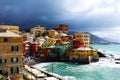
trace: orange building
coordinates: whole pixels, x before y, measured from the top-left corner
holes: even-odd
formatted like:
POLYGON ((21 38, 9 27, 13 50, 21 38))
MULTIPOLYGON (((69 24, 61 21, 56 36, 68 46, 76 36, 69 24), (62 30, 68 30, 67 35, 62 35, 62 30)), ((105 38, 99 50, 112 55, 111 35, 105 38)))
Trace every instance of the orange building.
POLYGON ((0 74, 1 74, 6 77, 7 77, 9 76, 11 80, 21 80, 22 76, 22 53, 21 55, 22 51, 22 37, 17 34, 11 32, 5 29, 0 29, 0 74))
POLYGON ((74 33, 74 39, 79 39, 79 40, 84 42, 84 47, 90 47, 90 34, 82 33, 74 33))

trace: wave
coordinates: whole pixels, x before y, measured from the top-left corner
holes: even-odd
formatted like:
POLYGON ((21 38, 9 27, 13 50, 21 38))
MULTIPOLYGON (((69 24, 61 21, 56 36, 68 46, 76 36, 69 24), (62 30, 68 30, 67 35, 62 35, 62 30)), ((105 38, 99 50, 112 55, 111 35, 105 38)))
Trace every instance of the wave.
POLYGON ((45 66, 46 67, 54 63, 48 63, 50 62, 46 63, 39 63, 32 66, 33 67, 38 68, 36 69, 46 70, 45 66))
POLYGON ((64 76, 64 79, 67 80, 79 80, 73 76, 64 76))
MULTIPOLYGON (((59 62, 47 62, 45 63, 41 63, 33 65, 32 67, 42 70, 46 71, 47 73, 48 71, 45 70, 48 69, 45 67, 50 66, 53 64, 57 64, 59 62)), ((53 74, 54 75, 62 78, 63 77, 55 73, 51 72, 48 73, 53 74)))
MULTIPOLYGON (((120 64, 117 64, 116 63, 115 59, 118 58, 120 58, 120 52, 119 51, 105 50, 100 48, 100 49, 97 50, 99 51, 106 55, 106 58, 100 58, 99 61, 100 62, 92 63, 89 65, 102 67, 117 68, 120 68, 120 64)), ((120 61, 118 62, 120 63, 120 61)))
POLYGON ((90 65, 98 67, 102 67, 115 68, 120 68, 120 64, 116 64, 114 60, 115 59, 108 58, 110 59, 104 58, 100 58, 99 62, 94 63, 90 63, 90 65))

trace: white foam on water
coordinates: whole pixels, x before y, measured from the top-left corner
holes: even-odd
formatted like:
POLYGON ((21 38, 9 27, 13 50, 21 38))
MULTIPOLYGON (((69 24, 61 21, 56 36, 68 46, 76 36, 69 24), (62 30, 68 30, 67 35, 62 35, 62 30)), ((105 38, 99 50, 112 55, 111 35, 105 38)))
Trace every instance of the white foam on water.
POLYGON ((93 71, 96 67, 97 66, 84 65, 77 65, 76 67, 72 67, 74 66, 70 67, 68 65, 67 70, 72 72, 78 74, 75 72, 88 72, 93 71), (73 71, 71 71, 71 70, 72 70, 73 71))
POLYGON ((49 72, 49 73, 61 78, 63 78, 63 76, 61 76, 55 73, 49 72))
MULTIPOLYGON (((33 65, 32 67, 34 67, 38 69, 43 70, 47 72, 46 70, 47 69, 43 67, 49 66, 53 64, 56 64, 58 62, 49 62, 47 63, 41 63, 33 65)), ((63 77, 57 74, 50 72, 49 73, 59 77, 62 78, 63 78, 63 77)))
MULTIPOLYGON (((79 80, 73 76, 64 76, 64 78, 65 80, 79 80)), ((80 79, 79 79, 80 80, 80 79)))
POLYGON ((115 68, 120 68, 120 64, 116 64, 114 60, 113 59, 101 58, 100 58, 99 62, 94 63, 90 63, 90 65, 98 67, 102 67, 115 68))
POLYGON ((50 65, 54 63, 55 62, 50 62, 52 63, 49 62, 47 63, 42 63, 36 64, 31 67, 34 67, 38 69, 45 70, 47 69, 45 68, 43 68, 50 65))
MULTIPOLYGON (((90 63, 90 65, 99 67, 103 67, 114 68, 120 68, 120 64, 116 64, 114 59, 116 58, 120 58, 120 52, 113 51, 107 50, 106 51, 102 49, 98 49, 98 51, 99 51, 106 55, 108 57, 106 58, 101 58, 100 57, 99 62, 94 63, 90 63), (111 57, 111 55, 112 55, 112 56, 111 57)), ((119 60, 119 62, 120 62, 120 61, 119 60)))

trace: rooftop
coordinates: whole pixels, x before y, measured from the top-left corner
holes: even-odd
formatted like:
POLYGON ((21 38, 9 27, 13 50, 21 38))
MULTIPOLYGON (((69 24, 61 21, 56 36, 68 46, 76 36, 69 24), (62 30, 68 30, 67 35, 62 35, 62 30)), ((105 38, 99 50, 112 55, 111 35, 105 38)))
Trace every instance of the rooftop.
POLYGON ((0 25, 0 28, 4 28, 11 29, 19 29, 19 26, 7 25, 0 25))
POLYGON ((95 50, 87 47, 86 47, 80 47, 72 50, 95 50))
POLYGON ((21 37, 21 36, 12 32, 7 30, 6 32, 0 32, 0 37, 21 37))
POLYGON ((61 32, 57 34, 55 35, 57 36, 69 36, 66 34, 61 32))

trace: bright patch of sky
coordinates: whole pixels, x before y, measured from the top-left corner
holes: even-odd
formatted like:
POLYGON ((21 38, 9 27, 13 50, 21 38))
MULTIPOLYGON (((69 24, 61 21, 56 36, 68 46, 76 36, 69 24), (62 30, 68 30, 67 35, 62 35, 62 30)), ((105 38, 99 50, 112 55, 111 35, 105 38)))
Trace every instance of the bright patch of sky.
MULTIPOLYGON (((120 41, 120 25, 118 20, 119 20, 118 18, 120 18, 119 16, 120 14, 120 7, 119 9, 120 5, 119 4, 120 2, 116 0, 75 0, 77 1, 71 0, 66 0, 64 5, 66 9, 67 10, 71 13, 67 16, 71 16, 69 17, 73 16, 76 17, 76 16, 76 15, 80 14, 83 15, 84 13, 84 17, 80 17, 81 18, 86 21, 90 20, 94 20, 89 22, 92 22, 88 24, 93 24, 92 26, 90 25, 91 27, 91 28, 90 30, 89 25, 87 26, 91 33, 92 32, 94 34, 104 38, 105 39, 112 41, 120 41), (110 19, 112 20, 109 20, 110 19)), ((79 17, 78 16, 77 17, 76 19, 78 20, 79 17)))
POLYGON ((116 42, 120 41, 120 26, 115 26, 117 27, 105 28, 98 31, 93 31, 92 33, 99 36, 99 37, 103 37, 104 39, 108 39, 110 41, 116 42))

